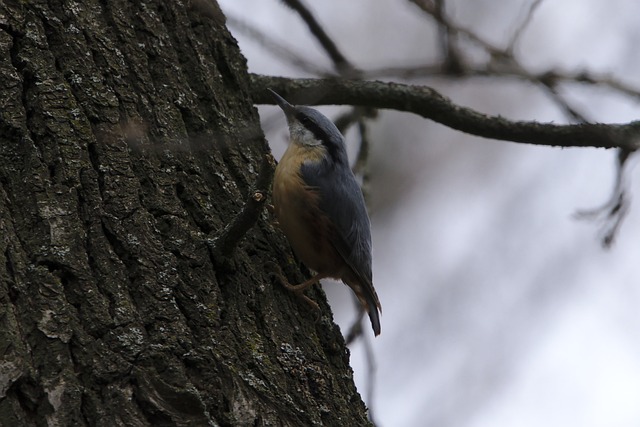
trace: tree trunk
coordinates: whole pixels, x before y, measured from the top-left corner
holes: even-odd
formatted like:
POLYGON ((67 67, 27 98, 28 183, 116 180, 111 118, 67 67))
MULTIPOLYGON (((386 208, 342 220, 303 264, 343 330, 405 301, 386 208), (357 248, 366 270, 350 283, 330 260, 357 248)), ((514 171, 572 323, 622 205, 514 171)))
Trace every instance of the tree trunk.
POLYGON ((343 425, 366 425, 366 410, 354 386, 346 348, 320 289, 310 294, 322 306, 321 320, 308 306, 271 279, 265 266, 270 261, 282 265, 292 284, 304 278, 285 241, 261 207, 273 166, 248 90, 246 65, 216 3, 209 0, 173 1, 4 1, 0 3, 0 274, 0 422, 6 426, 41 425, 343 425))

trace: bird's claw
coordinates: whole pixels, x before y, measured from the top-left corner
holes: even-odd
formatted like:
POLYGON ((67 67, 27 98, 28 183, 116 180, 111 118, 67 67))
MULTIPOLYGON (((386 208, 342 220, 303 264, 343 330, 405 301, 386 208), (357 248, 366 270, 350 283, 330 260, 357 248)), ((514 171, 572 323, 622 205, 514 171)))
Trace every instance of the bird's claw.
POLYGON ((268 273, 269 276, 277 281, 288 290, 294 293, 303 300, 313 309, 316 314, 316 323, 320 320, 322 312, 318 304, 308 296, 304 294, 304 290, 309 287, 308 281, 298 285, 291 285, 282 272, 281 268, 275 263, 269 260, 265 265, 265 269, 268 273))

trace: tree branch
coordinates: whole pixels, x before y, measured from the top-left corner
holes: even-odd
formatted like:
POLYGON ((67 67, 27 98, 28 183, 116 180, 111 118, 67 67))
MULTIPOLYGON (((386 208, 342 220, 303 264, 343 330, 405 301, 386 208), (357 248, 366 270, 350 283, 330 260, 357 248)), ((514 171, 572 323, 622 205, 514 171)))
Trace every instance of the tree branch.
POLYGON ((257 221, 267 198, 275 166, 275 161, 269 153, 262 158, 259 171, 254 188, 250 192, 239 214, 218 234, 207 239, 214 264, 221 265, 228 261, 238 243, 257 221))
POLYGON ((334 74, 329 70, 307 58, 301 53, 285 45, 285 43, 268 34, 242 18, 238 18, 227 12, 226 16, 228 24, 238 31, 243 33, 262 46, 266 50, 282 61, 304 72, 320 76, 328 76, 334 74))
POLYGON ((541 5, 543 0, 533 0, 528 9, 525 15, 523 22, 519 25, 517 27, 509 42, 508 46, 505 50, 509 55, 513 57, 515 46, 519 42, 520 38, 528 26, 532 19, 536 11, 541 5))
POLYGON ((634 152, 640 145, 640 120, 624 124, 610 124, 590 123, 562 125, 532 121, 513 121, 500 116, 491 116, 483 114, 470 108, 459 106, 430 87, 373 81, 330 79, 295 79, 251 74, 253 100, 258 103, 273 104, 273 99, 265 89, 272 88, 293 102, 304 103, 312 105, 337 104, 357 105, 375 108, 392 109, 416 114, 462 132, 486 138, 545 146, 578 147, 624 148, 634 152))
POLYGON ((286 5, 298 13, 307 26, 310 32, 318 41, 322 47, 329 56, 340 74, 345 73, 353 72, 356 70, 341 52, 335 43, 324 30, 324 28, 320 25, 311 12, 300 0, 282 0, 286 5))

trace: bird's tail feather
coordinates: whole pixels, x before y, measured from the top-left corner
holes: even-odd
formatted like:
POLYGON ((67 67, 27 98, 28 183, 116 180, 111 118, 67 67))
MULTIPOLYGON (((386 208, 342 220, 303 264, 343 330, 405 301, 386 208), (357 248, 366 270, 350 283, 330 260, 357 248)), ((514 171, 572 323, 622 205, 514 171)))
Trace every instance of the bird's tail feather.
POLYGON ((378 297, 371 283, 360 284, 362 283, 358 280, 349 280, 345 282, 355 293, 362 306, 368 313, 375 336, 379 335, 381 331, 379 316, 382 310, 378 297))

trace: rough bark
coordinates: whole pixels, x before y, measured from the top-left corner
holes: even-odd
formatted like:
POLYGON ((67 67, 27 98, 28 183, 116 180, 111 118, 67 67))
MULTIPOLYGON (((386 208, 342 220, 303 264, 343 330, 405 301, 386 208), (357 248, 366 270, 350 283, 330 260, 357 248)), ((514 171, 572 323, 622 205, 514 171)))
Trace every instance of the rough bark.
POLYGON ((293 283, 304 278, 282 235, 272 226, 268 213, 246 208, 245 200, 260 202, 267 178, 273 167, 249 93, 246 66, 215 2, 204 1, 4 1, 0 3, 0 419, 3 425, 366 425, 366 410, 355 388, 345 346, 320 289, 311 294, 321 305, 323 315, 318 322, 305 304, 273 282, 263 266, 270 260, 279 263, 293 283), (240 227, 225 227, 244 211, 240 227), (236 234, 253 225, 239 242, 236 234))

